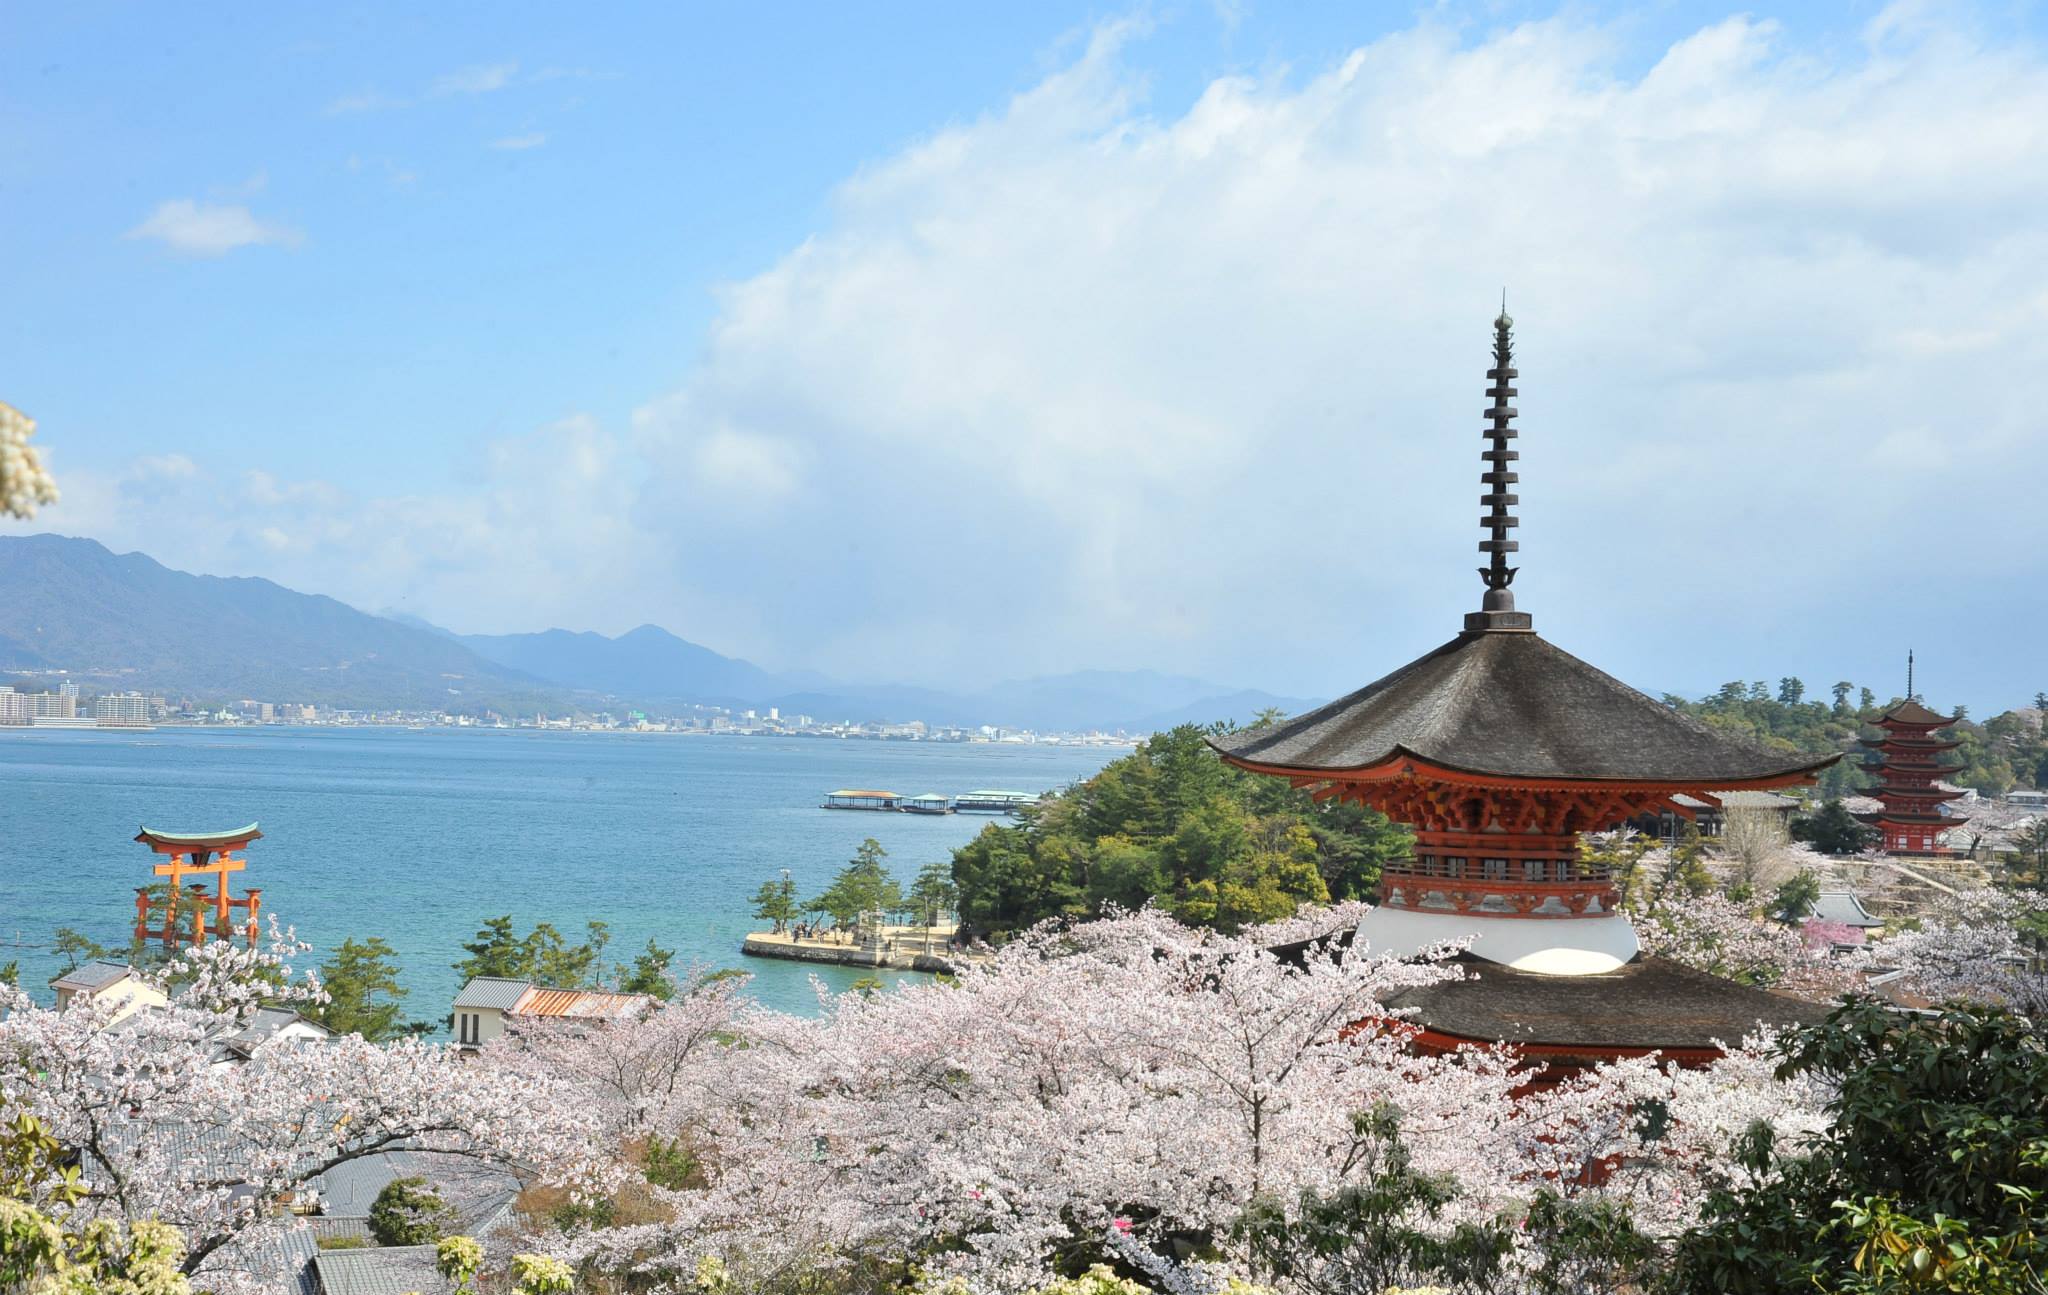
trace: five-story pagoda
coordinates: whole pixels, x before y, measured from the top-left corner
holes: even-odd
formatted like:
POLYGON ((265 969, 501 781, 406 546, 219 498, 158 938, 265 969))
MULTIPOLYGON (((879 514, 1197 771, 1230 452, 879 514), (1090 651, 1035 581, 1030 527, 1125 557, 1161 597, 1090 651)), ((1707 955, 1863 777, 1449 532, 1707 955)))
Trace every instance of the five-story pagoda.
POLYGON ((1883 806, 1878 812, 1857 815, 1882 833, 1881 848, 1891 854, 1941 855, 1951 853, 1940 844, 1940 834, 1958 822, 1942 813, 1940 806, 1964 793, 1937 785, 1940 779, 1953 770, 1939 761, 1942 753, 1960 746, 1958 741, 1937 739, 1936 732, 1959 722, 1960 716, 1942 716, 1923 705, 1913 693, 1911 660, 1909 655, 1907 698, 1870 722, 1884 731, 1882 737, 1860 739, 1875 757, 1862 766, 1879 784, 1868 793, 1883 806))
POLYGON ((1284 777, 1318 797, 1360 801, 1416 828, 1415 856, 1385 869, 1379 903, 1354 934, 1374 952, 1407 956, 1445 941, 1466 940, 1479 976, 1405 994, 1424 1046, 1507 1040, 1539 1053, 1587 1060, 1657 1050, 1704 1059, 1765 1020, 1804 1019, 1802 1006, 1641 953, 1607 871, 1580 859, 1578 834, 1608 830, 1644 813, 1693 814, 1681 796, 1715 805, 1717 792, 1803 785, 1838 757, 1768 752, 1718 733, 1546 642, 1512 594, 1517 464, 1511 319, 1496 319, 1481 503, 1484 600, 1456 638, 1347 696, 1296 718, 1212 739, 1225 760, 1250 771, 1284 777))

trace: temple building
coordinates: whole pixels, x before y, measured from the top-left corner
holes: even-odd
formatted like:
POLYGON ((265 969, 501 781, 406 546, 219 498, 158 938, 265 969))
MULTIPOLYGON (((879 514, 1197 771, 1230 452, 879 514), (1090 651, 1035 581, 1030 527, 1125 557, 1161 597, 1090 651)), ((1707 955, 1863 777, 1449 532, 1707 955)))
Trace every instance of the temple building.
POLYGON ((1953 852, 1939 844, 1941 833, 1959 822, 1943 813, 1940 806, 1964 793, 1937 784, 1952 769, 1940 763, 1940 754, 1961 745, 1958 741, 1937 739, 1935 732, 1959 722, 1959 716, 1943 716, 1926 707, 1913 695, 1911 656, 1909 652, 1907 698, 1871 722, 1884 732, 1880 738, 1861 739, 1874 756, 1863 767, 1879 784, 1867 794, 1880 802, 1881 810, 1856 816, 1881 831, 1881 849, 1894 855, 1945 855, 1953 852))
POLYGON ((1643 954, 1606 869, 1580 858, 1579 835, 1666 813, 1687 819, 1725 793, 1805 785, 1838 757, 1768 752, 1716 732, 1545 641, 1511 593, 1517 440, 1511 318, 1496 319, 1481 503, 1484 600, 1452 640, 1349 695, 1296 718, 1211 739, 1224 760, 1250 771, 1288 779, 1316 796, 1357 801, 1415 827, 1415 857, 1386 867, 1377 906, 1347 939, 1377 954, 1416 955, 1451 941, 1467 941, 1467 979, 1406 991, 1388 1005, 1410 1009, 1418 1047, 1439 1050, 1504 1041, 1560 1067, 1658 1051, 1684 1062, 1705 1063, 1764 1023, 1783 1025, 1815 1018, 1817 1008, 1643 954))

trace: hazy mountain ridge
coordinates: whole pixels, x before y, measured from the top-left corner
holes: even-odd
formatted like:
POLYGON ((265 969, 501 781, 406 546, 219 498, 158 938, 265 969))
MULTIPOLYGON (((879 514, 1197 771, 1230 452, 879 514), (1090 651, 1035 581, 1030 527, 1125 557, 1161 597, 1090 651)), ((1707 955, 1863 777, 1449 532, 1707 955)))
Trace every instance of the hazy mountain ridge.
POLYGON ((494 665, 462 645, 422 630, 364 613, 329 597, 298 593, 261 578, 200 576, 169 569, 140 553, 116 555, 95 541, 43 534, 0 538, 0 666, 65 669, 95 690, 139 689, 214 701, 249 698, 367 708, 542 704, 560 691, 494 665))
POLYGON ((910 685, 842 684, 810 672, 774 673, 646 624, 616 637, 557 629, 528 634, 460 635, 406 611, 371 615, 324 596, 299 593, 260 578, 200 576, 172 570, 139 553, 115 555, 93 540, 44 535, 0 538, 0 669, 64 669, 81 676, 90 690, 144 689, 211 702, 244 698, 308 702, 360 709, 411 708, 554 710, 701 704, 807 714, 820 721, 901 722, 1064 731, 1098 729, 1145 733, 1181 722, 1244 721, 1271 705, 1293 714, 1317 703, 1150 671, 1085 671, 1001 683, 967 694, 910 685))

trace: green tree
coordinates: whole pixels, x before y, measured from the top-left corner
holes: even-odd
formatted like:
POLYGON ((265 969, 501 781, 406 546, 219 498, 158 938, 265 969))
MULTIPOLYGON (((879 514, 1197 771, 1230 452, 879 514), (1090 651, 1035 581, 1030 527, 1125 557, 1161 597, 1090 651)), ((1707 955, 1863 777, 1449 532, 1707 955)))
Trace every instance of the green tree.
POLYGON ((368 1041, 381 1042, 408 1032, 401 1018, 401 1000, 408 993, 399 982, 395 951, 379 936, 361 942, 347 938, 321 966, 321 980, 329 1001, 307 1009, 305 1015, 338 1034, 359 1034, 368 1041))
POLYGON ((646 994, 667 1002, 673 997, 675 986, 669 971, 676 950, 660 948, 651 937, 644 951, 637 956, 619 986, 620 992, 646 994))
POLYGON ((865 912, 891 913, 904 907, 901 888, 886 867, 887 852, 875 838, 866 838, 857 849, 855 857, 836 875, 832 884, 813 902, 818 909, 831 915, 840 926, 850 926, 865 912))
POLYGON ((112 1221, 81 1222, 82 1211, 73 1211, 89 1192, 68 1152, 38 1119, 23 1112, 0 1126, 0 1291, 40 1295, 190 1295, 189 1282, 180 1269, 187 1249, 178 1230, 156 1221, 138 1221, 125 1227, 112 1221))
POLYGON ((1856 686, 1850 681, 1839 681, 1832 686, 1833 702, 1833 711, 1838 715, 1844 715, 1849 713, 1848 698, 1856 686))
POLYGON ((924 865, 914 877, 907 896, 908 903, 920 924, 929 927, 937 924, 941 914, 954 910, 959 891, 953 880, 951 865, 945 862, 933 861, 924 865))
POLYGON ((0 967, 0 985, 4 985, 19 988, 19 968, 18 961, 11 960, 0 967))
POLYGON ((780 881, 764 881, 754 899, 753 914, 757 919, 771 921, 773 933, 783 933, 799 912, 796 884, 785 871, 780 881))
POLYGON ((523 977, 527 968, 523 945, 514 932, 510 914, 486 919, 473 941, 462 946, 470 956, 453 966, 466 980, 481 977, 516 979, 523 977))
POLYGON ((1802 869, 1779 886, 1772 901, 1771 911, 1779 920, 1788 923, 1799 922, 1812 913, 1821 893, 1819 876, 1811 869, 1802 869))
POLYGON ((1746 1293, 1943 1291, 2006 1292, 2037 1290, 2048 1267, 2048 1058, 2030 1021, 2005 1011, 1950 1005, 1937 1016, 1903 1016, 1879 1003, 1860 999, 1838 1009, 1822 1024, 1799 1031, 1783 1044, 1781 1075, 1814 1074, 1833 1090, 1829 1127, 1794 1146, 1779 1148, 1761 1123, 1743 1140, 1737 1174, 1704 1202, 1701 1222, 1674 1247, 1676 1289, 1746 1293))
POLYGON ((59 927, 54 934, 52 948, 56 954, 66 959, 65 973, 75 969, 83 961, 116 956, 117 951, 99 944, 74 928, 59 927))
POLYGON ((1804 682, 1796 677, 1787 676, 1780 679, 1777 700, 1784 705, 1797 705, 1801 703, 1805 690, 1804 682))
POLYGON ((470 955, 452 966, 466 978, 491 977, 527 980, 557 988, 594 988, 603 965, 602 954, 610 938, 607 924, 597 920, 588 923, 586 941, 572 946, 552 923, 538 923, 524 938, 516 935, 509 914, 486 920, 474 940, 461 947, 470 955))
POLYGON ((381 1189, 371 1205, 368 1215, 368 1230, 381 1246, 405 1246, 437 1244, 460 1224, 458 1215, 428 1183, 424 1177, 411 1176, 394 1179, 381 1189))
POLYGON ((1815 813, 1794 818, 1790 829, 1793 839, 1810 843, 1817 850, 1830 855, 1841 855, 1857 853, 1874 843, 1879 835, 1876 831, 1853 816, 1838 798, 1827 802, 1815 813))

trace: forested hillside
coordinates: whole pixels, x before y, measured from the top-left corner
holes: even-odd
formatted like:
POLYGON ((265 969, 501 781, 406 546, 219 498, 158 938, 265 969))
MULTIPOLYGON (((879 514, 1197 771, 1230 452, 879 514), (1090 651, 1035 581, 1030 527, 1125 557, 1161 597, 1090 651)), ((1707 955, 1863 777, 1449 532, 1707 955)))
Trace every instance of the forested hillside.
MULTIPOLYGON (((1843 751, 1849 756, 1823 774, 1819 794, 1830 797, 1861 792, 1871 781, 1858 770, 1863 749, 1855 744, 1858 736, 1877 733, 1868 723, 1903 698, 1880 698, 1870 689, 1845 680, 1832 685, 1829 701, 1808 700, 1803 680, 1786 676, 1774 689, 1763 681, 1726 683, 1714 694, 1698 701, 1666 694, 1666 703, 1717 726, 1772 748, 1805 751, 1843 751)), ((1952 782, 1995 797, 2013 789, 2048 786, 2048 737, 2043 730, 2043 715, 2048 712, 2048 695, 2036 694, 2032 707, 2007 711, 1981 724, 1967 717, 1949 733, 1963 744, 1948 758, 1957 766, 1952 782)), ((1937 697, 1928 703, 1944 710, 1937 697)))
POLYGON ((1189 724, 1161 733, 1016 825, 993 824, 954 854, 953 871, 963 921, 980 933, 1015 931, 1048 917, 1095 915, 1108 903, 1136 909, 1155 896, 1183 922, 1226 929, 1287 916, 1301 903, 1370 897, 1384 860, 1408 854, 1413 835, 1376 812, 1353 804, 1319 803, 1277 778, 1252 775, 1224 764, 1202 740, 1209 729, 1189 724))

